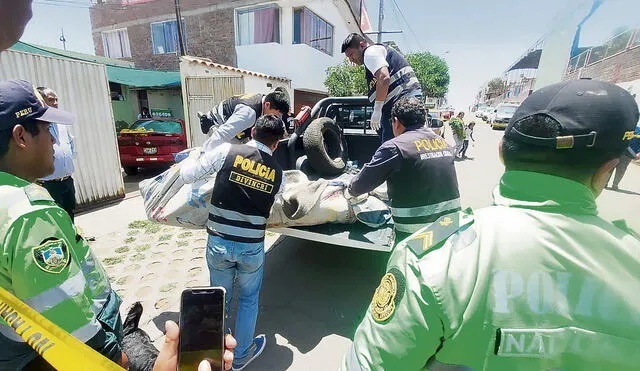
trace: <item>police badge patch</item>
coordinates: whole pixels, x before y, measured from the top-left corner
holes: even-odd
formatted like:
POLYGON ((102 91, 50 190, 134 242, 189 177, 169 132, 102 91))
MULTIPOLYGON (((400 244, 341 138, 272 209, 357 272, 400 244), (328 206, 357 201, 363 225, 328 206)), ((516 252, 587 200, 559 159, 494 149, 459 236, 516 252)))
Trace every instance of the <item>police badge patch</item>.
POLYGON ((62 272, 70 262, 70 255, 68 247, 65 241, 61 239, 55 239, 44 242, 43 244, 33 248, 32 252, 34 261, 40 269, 46 272, 57 274, 62 272))
POLYGON ((382 323, 390 319, 393 315, 397 305, 403 297, 405 289, 405 279, 401 272, 397 268, 392 268, 383 277, 379 285, 374 294, 371 305, 371 314, 374 320, 379 323, 382 323))

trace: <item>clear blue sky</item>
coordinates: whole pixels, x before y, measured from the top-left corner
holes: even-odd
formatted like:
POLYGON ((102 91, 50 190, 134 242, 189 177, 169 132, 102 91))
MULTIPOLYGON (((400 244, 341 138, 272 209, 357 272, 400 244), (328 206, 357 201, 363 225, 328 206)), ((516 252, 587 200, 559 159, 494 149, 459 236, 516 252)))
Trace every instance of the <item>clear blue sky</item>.
MULTIPOLYGON (((383 30, 403 30, 402 34, 385 35, 382 40, 395 40, 404 52, 427 51, 444 57, 450 66, 451 82, 448 96, 451 103, 457 110, 467 110, 480 86, 492 77, 500 76, 505 69, 550 29, 556 16, 571 9, 576 0, 437 0, 385 0, 385 16, 383 30)), ((34 0, 34 15, 26 30, 22 41, 62 48, 59 31, 64 27, 68 49, 93 54, 94 50, 88 11, 90 0, 65 0, 69 3, 86 4, 86 8, 52 5, 50 0, 34 0)), ((607 0, 612 6, 606 6, 590 21, 594 26, 585 25, 585 30, 581 44, 601 42, 607 39, 614 27, 611 21, 614 17, 616 24, 639 25, 640 0, 607 0), (612 30, 603 32, 604 23, 612 30), (622 7, 615 4, 626 4, 622 7)), ((373 28, 377 30, 377 20, 379 0, 365 0, 373 28)), ((337 42, 341 42, 344 35, 335 35, 337 42)))

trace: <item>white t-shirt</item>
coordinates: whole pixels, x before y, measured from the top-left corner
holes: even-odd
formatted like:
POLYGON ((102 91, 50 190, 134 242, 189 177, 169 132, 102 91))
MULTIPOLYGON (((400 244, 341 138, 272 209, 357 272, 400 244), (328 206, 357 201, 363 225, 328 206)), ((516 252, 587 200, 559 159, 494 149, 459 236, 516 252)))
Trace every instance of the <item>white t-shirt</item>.
POLYGON ((386 48, 381 45, 372 45, 365 49, 364 56, 364 65, 371 73, 375 75, 378 70, 383 67, 389 67, 388 63, 386 62, 387 52, 386 48))

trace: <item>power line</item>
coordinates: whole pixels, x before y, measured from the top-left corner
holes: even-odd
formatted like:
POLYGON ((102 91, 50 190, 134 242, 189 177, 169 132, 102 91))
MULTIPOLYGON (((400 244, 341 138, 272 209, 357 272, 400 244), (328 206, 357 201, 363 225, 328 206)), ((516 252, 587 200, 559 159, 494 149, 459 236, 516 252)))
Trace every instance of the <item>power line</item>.
POLYGON ((410 24, 407 20, 402 11, 395 0, 391 0, 396 8, 407 27, 414 38, 418 46, 421 50, 425 50, 416 34, 410 24))

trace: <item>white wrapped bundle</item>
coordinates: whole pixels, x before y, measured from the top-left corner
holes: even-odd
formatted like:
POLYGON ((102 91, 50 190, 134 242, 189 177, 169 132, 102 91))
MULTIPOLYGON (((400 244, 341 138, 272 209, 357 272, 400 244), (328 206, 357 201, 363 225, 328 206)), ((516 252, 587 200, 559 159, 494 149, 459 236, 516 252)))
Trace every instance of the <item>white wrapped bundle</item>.
MULTIPOLYGON (((343 187, 331 184, 325 179, 310 181, 303 172, 295 170, 285 171, 285 189, 281 197, 277 198, 273 206, 267 223, 269 227, 309 226, 330 223, 353 223, 357 221, 356 213, 363 211, 369 212, 373 209, 388 213, 388 209, 384 203, 374 197, 369 196, 370 202, 360 203, 355 209, 350 206, 343 193, 343 187)), ((145 180, 140 183, 140 191, 144 200, 145 208, 148 219, 164 224, 189 228, 204 228, 208 218, 211 196, 215 180, 215 175, 192 184, 184 184, 180 176, 180 162, 155 178, 145 180)), ((198 156, 200 152, 199 148, 194 148, 188 157, 198 156)), ((343 175, 344 179, 348 181, 348 175, 343 175)))

